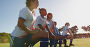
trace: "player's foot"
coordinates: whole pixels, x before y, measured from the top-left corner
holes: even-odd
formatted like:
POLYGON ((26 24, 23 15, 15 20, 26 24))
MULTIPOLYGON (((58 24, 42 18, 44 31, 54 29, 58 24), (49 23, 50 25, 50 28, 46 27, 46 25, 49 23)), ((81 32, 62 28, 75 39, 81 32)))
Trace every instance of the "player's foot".
POLYGON ((63 47, 70 47, 66 45, 66 46, 63 47))
POLYGON ((74 46, 74 44, 70 44, 69 46, 74 46))

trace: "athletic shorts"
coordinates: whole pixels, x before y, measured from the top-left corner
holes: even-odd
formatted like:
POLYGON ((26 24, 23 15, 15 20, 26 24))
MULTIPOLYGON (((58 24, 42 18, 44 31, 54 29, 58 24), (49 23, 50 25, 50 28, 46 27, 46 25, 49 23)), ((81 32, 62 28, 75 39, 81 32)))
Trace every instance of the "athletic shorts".
POLYGON ((11 36, 10 45, 10 47, 25 47, 25 43, 28 42, 32 41, 30 39, 32 36, 32 34, 29 34, 29 35, 22 38, 18 38, 18 37, 11 36))

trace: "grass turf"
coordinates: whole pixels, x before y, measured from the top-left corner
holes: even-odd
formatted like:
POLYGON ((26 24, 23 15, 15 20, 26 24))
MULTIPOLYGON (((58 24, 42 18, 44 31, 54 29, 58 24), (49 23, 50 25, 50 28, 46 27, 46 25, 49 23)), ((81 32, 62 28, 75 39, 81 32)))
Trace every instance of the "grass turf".
MULTIPOLYGON (((80 39, 74 39, 73 44, 76 46, 70 46, 73 47, 90 47, 90 38, 84 38, 80 39)), ((8 43, 0 43, 0 47, 10 47, 10 44, 8 43)), ((36 43, 34 47, 40 47, 40 43, 39 45, 40 42, 37 43, 37 45, 36 43)), ((69 39, 68 41, 68 46, 69 44, 69 39)), ((59 46, 58 44, 57 47, 59 46)), ((63 47, 63 44, 62 45, 63 47)), ((50 47, 50 46, 49 45, 49 47, 50 47)))

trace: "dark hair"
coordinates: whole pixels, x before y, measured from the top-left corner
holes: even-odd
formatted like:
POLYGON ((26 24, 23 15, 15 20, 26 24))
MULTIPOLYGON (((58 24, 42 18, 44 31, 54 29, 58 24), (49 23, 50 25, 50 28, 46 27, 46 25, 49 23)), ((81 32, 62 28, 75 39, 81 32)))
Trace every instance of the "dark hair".
POLYGON ((64 25, 67 26, 65 25, 70 24, 68 22, 64 25))
POLYGON ((57 22, 53 21, 55 22, 53 23, 57 25, 57 22))
POLYGON ((52 17, 52 13, 49 13, 48 12, 47 16, 48 18, 50 14, 52 17))
POLYGON ((26 0, 26 5, 27 7, 30 6, 30 3, 36 1, 34 0, 26 0))
POLYGON ((47 11, 46 10, 45 8, 39 8, 39 11, 43 10, 47 11))

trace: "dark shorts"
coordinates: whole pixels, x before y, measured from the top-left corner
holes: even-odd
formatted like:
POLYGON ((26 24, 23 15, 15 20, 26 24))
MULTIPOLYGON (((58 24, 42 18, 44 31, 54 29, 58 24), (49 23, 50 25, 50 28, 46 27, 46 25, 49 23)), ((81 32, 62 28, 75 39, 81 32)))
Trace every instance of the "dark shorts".
POLYGON ((28 42, 32 41, 30 39, 32 36, 32 34, 28 34, 30 35, 23 37, 25 38, 20 38, 11 36, 10 47, 25 47, 25 43, 28 42))
POLYGON ((47 38, 41 38, 40 41, 40 47, 48 47, 49 41, 49 39, 47 38))
POLYGON ((40 41, 49 41, 49 39, 47 38, 41 38, 40 41))

